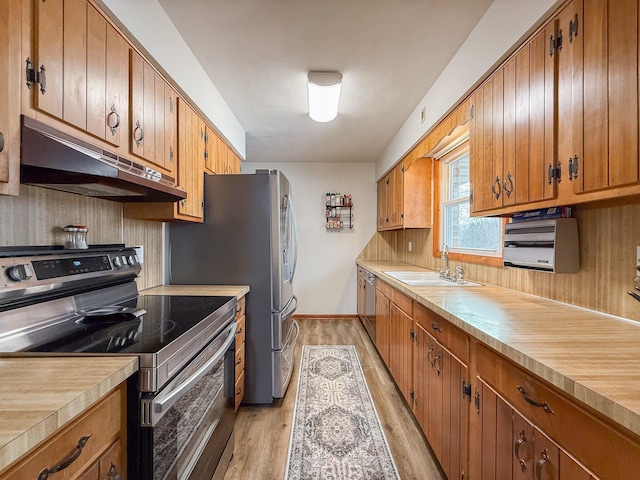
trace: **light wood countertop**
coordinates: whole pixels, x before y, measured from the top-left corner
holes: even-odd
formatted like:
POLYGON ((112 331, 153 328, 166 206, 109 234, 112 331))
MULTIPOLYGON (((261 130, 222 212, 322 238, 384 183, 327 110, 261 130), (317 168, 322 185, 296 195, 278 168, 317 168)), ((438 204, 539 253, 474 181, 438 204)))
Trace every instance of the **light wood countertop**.
POLYGON ((54 433, 61 427, 96 403, 114 388, 138 370, 138 357, 132 357, 29 357, 27 358, 0 358, 0 452, 0 470, 2 470, 54 433))
POLYGON ((383 273, 385 271, 429 271, 402 262, 357 260, 357 264, 374 273, 377 277, 435 312, 479 340, 502 354, 613 421, 640 435, 640 324, 634 321, 601 313, 504 288, 486 285, 480 286, 409 286, 383 273))
POLYGON ((238 286, 234 285, 164 285, 154 287, 141 291, 140 294, 145 295, 189 295, 212 296, 236 296, 238 301, 250 291, 250 287, 241 285, 238 286))

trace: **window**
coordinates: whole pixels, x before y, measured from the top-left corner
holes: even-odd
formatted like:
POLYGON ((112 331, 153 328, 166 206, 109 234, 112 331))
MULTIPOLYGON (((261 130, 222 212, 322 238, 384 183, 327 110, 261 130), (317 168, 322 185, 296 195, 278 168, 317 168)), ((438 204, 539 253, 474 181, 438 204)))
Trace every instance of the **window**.
POLYGON ((451 252, 470 255, 500 257, 501 253, 501 243, 502 220, 498 218, 492 218, 470 217, 470 202, 469 148, 467 141, 440 158, 440 185, 441 189, 440 208, 440 246, 446 243, 451 252))

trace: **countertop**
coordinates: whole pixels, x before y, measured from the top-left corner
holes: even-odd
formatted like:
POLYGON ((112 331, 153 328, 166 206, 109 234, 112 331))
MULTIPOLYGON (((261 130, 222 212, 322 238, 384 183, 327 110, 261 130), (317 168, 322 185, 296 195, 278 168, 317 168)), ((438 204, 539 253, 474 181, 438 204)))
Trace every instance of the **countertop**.
POLYGON ((140 294, 145 295, 189 295, 212 296, 236 296, 238 301, 250 291, 250 287, 245 285, 164 285, 149 288, 141 291, 140 294))
POLYGON ((138 357, 105 357, 65 358, 30 357, 28 358, 0 358, 0 467, 0 471, 12 463, 54 433, 64 425, 96 403, 114 388, 138 370, 138 357))
POLYGON ((422 268, 400 262, 358 260, 357 264, 370 271, 380 279, 432 310, 480 341, 622 426, 640 435, 640 324, 634 321, 554 301, 505 288, 487 285, 477 286, 409 286, 387 275, 382 271, 429 271, 422 268))

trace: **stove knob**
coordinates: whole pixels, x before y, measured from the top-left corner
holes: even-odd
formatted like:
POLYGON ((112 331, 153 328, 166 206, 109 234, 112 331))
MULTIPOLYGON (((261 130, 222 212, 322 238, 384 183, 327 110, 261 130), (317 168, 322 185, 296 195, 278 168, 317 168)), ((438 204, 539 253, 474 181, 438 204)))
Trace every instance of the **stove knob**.
POLYGON ((135 266, 136 264, 136 259, 134 255, 129 255, 128 259, 128 263, 132 266, 135 266))
POLYGON ((11 266, 6 269, 6 272, 9 278, 14 281, 25 281, 29 279, 33 276, 33 270, 30 264, 23 264, 21 265, 11 266))
POLYGON ((113 263, 116 268, 120 268, 122 267, 122 263, 119 256, 118 258, 117 256, 113 258, 113 263))
POLYGON ((121 258, 123 265, 126 266, 128 264, 127 257, 124 255, 122 255, 121 258))

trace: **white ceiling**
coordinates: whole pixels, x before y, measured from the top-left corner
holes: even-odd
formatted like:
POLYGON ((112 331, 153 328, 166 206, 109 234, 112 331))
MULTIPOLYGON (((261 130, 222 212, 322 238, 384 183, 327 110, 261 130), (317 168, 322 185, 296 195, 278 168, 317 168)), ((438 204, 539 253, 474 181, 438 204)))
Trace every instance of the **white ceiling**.
POLYGON ((491 0, 158 0, 246 131, 246 158, 253 162, 374 162, 423 97, 493 1, 491 0), (306 76, 308 71, 340 71, 343 75, 343 86, 337 120, 327 123, 315 123, 307 115, 306 76))

